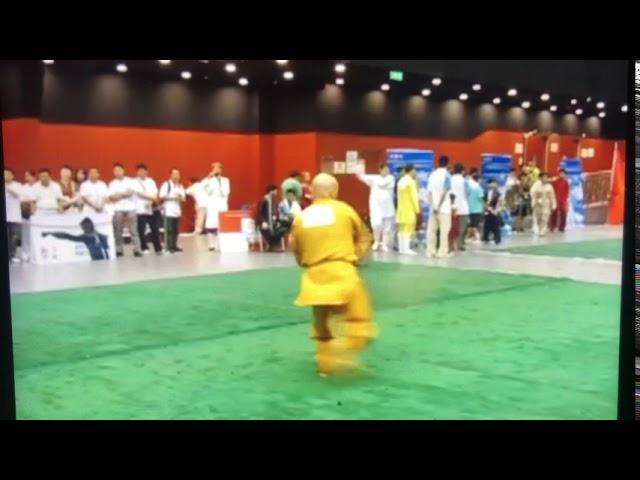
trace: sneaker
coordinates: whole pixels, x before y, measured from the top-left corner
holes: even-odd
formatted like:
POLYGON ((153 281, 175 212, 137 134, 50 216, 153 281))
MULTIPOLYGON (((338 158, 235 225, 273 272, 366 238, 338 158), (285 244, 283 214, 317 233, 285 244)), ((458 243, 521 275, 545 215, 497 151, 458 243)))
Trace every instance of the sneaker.
POLYGON ((380 250, 383 252, 388 252, 390 251, 388 247, 386 245, 382 244, 380 250))
POLYGON ((117 252, 116 255, 117 258, 123 257, 125 255, 121 252, 117 252))
POLYGON ((134 252, 134 257, 138 258, 143 256, 142 253, 138 252, 134 252))
POLYGON ((148 255, 150 254, 150 250, 146 249, 148 250, 143 250, 142 253, 144 255, 148 255))
POLYGON ((184 250, 180 248, 176 248, 175 251, 176 252, 183 252, 184 250))
POLYGON ((21 260, 17 257, 13 257, 11 260, 12 263, 17 264, 21 263, 21 260))
POLYGON ((372 251, 378 251, 380 247, 380 243, 379 245, 376 241, 376 243, 374 243, 372 247, 372 251))

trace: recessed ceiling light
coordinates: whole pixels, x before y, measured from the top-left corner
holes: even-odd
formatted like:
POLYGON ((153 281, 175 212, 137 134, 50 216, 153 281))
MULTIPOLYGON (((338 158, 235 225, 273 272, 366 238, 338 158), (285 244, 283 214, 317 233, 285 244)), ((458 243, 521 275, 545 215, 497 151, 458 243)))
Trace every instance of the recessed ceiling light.
POLYGON ((228 73, 232 73, 236 72, 237 68, 235 64, 231 63, 229 63, 225 65, 225 69, 228 73))
POLYGON ((598 102, 597 105, 596 105, 598 109, 604 109, 605 107, 605 103, 603 102, 598 102))
POLYGON ((171 60, 159 60, 159 63, 162 65, 167 65, 171 64, 171 60))
POLYGON ((339 85, 344 85, 345 82, 343 78, 337 78, 336 80, 336 84, 339 85))
POLYGON ((593 98, 589 97, 586 99, 587 103, 589 103, 593 100, 591 99, 593 98))
POLYGON ((284 65, 288 64, 289 60, 276 60, 276 63, 279 65, 284 65))
POLYGON ((621 111, 625 113, 628 112, 628 107, 629 106, 625 105, 623 107, 622 105, 621 111))
POLYGON ((550 95, 547 93, 545 93, 541 95, 540 99, 543 101, 548 101, 550 99, 550 95))
POLYGON ((243 77, 238 80, 238 83, 242 86, 247 86, 249 83, 248 79, 243 77))
POLYGON ((389 91, 390 89, 390 88, 389 84, 386 84, 386 83, 381 86, 381 90, 385 91, 389 91))
POLYGON ((288 80, 292 80, 294 77, 294 73, 291 71, 285 71, 283 75, 284 79, 288 80))
POLYGON ((493 99, 493 104, 497 105, 501 104, 501 98, 497 97, 493 99))
POLYGON ((124 64, 118 64, 116 68, 117 71, 121 73, 123 73, 127 72, 128 69, 126 65, 124 64))
POLYGON ((528 101, 524 101, 522 104, 522 108, 527 109, 531 107, 531 103, 528 101))
POLYGON ((551 113, 552 112, 556 112, 558 108, 556 105, 552 105, 550 108, 551 113))
POLYGON ((513 89, 508 90, 507 94, 512 97, 515 96, 517 96, 517 92, 518 93, 516 89, 512 88, 513 89))
POLYGON ((181 77, 186 80, 190 79, 192 76, 192 74, 188 71, 185 71, 181 72, 181 77))
POLYGON ((474 84, 472 87, 473 91, 480 91, 482 88, 483 87, 479 84, 474 84))
POLYGON ((571 101, 571 105, 576 105, 578 103, 577 99, 572 99, 571 101))
POLYGON ((43 60, 43 62, 44 64, 49 65, 54 64, 55 61, 53 60, 43 60))
POLYGON ((426 88, 422 90, 421 94, 426 97, 431 95, 431 90, 427 88, 426 88))
POLYGON ((583 114, 583 110, 581 109, 577 109, 575 112, 576 115, 581 115, 583 114))
POLYGON ((202 63, 208 64, 209 62, 209 60, 200 60, 201 64, 202 63))
POLYGON ((605 118, 606 117, 606 113, 605 112, 601 112, 597 115, 601 118, 605 118))
POLYGON ((464 101, 468 100, 469 97, 467 93, 462 93, 459 95, 459 99, 462 101, 464 101))
POLYGON ((432 80, 432 84, 436 86, 438 86, 442 84, 442 79, 440 78, 435 78, 432 80))
POLYGON ((339 73, 344 73, 346 70, 346 65, 342 63, 338 63, 340 64, 336 64, 335 69, 336 72, 339 73))

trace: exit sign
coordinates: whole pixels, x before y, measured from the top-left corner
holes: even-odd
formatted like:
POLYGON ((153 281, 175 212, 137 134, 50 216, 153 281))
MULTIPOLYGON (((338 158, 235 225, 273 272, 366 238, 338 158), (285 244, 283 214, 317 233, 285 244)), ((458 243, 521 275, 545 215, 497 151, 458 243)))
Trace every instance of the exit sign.
POLYGON ((397 81, 403 81, 404 77, 404 73, 401 71, 390 71, 390 80, 397 81))

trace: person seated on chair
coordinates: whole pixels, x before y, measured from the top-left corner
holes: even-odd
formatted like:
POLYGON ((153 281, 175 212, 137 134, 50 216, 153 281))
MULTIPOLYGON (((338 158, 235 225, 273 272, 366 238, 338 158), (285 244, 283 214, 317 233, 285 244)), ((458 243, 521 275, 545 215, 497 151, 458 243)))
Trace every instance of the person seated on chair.
POLYGON ((274 184, 267 187, 265 197, 261 200, 258 211, 258 224, 262 235, 269 245, 269 250, 277 249, 287 231, 287 227, 282 224, 278 217, 278 212, 275 205, 275 200, 278 189, 274 184))
POLYGON ((296 198, 296 194, 295 190, 291 189, 286 192, 286 198, 281 201, 278 208, 279 219, 289 230, 296 216, 301 213, 302 210, 300 205, 296 198))

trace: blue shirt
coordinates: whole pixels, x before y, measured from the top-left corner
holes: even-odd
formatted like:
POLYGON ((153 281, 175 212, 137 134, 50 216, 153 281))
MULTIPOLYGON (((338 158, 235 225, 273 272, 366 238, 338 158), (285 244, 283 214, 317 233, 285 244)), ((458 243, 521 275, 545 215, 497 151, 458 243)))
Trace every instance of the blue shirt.
POLYGON ((470 214, 479 214, 483 213, 484 207, 484 191, 481 185, 474 181, 467 180, 467 183, 469 191, 468 201, 469 205, 469 210, 470 214))

